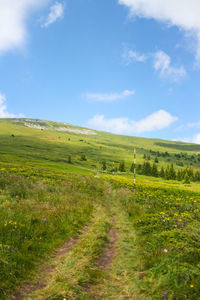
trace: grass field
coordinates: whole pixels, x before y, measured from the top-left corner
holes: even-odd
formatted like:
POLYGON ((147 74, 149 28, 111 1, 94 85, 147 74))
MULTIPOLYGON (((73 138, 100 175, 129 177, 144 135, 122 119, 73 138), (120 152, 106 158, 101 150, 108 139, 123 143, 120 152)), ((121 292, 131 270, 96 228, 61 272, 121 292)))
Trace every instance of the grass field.
POLYGON ((0 119, 0 277, 0 299, 129 299, 141 300, 158 299, 199 299, 200 283, 200 253, 199 249, 200 231, 200 184, 196 182, 185 184, 180 181, 149 177, 141 175, 137 176, 136 188, 133 184, 133 174, 128 171, 133 159, 133 149, 137 148, 137 159, 141 163, 144 155, 151 155, 152 162, 155 157, 152 151, 162 153, 168 152, 169 156, 159 156, 159 165, 167 165, 169 159, 176 164, 176 160, 183 161, 186 167, 192 164, 197 171, 199 166, 198 156, 200 152, 200 146, 182 143, 114 135, 85 129, 65 124, 36 120, 18 119, 0 119), (109 169, 123 160, 127 167, 127 173, 116 172, 111 174, 109 169), (101 163, 105 159, 109 170, 101 172, 101 163), (185 154, 181 159, 176 155, 181 153, 185 154), (95 176, 99 168, 99 175, 95 176), (82 159, 85 154, 86 160, 82 159))

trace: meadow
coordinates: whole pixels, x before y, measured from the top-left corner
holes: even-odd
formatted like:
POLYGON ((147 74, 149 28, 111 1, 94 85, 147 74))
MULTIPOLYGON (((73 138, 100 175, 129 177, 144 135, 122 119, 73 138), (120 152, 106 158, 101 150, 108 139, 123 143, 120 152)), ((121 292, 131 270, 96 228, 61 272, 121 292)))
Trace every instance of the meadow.
POLYGON ((161 294, 164 298, 171 299, 199 299, 200 281, 200 263, 199 265, 200 255, 199 245, 200 235, 199 229, 200 223, 200 193, 172 188, 163 188, 158 186, 139 184, 134 190, 133 180, 114 178, 110 179, 116 187, 125 187, 133 191, 133 195, 129 198, 121 201, 123 207, 127 212, 137 234, 137 251, 140 263, 140 270, 142 279, 140 286, 141 292, 145 295, 145 299, 161 299, 161 294))
POLYGON ((0 280, 0 299, 112 299, 133 299, 137 300, 162 299, 199 299, 200 283, 200 253, 199 249, 200 231, 200 185, 197 181, 186 184, 182 181, 164 179, 141 175, 136 176, 136 187, 133 183, 133 175, 129 170, 133 160, 132 156, 133 148, 137 147, 138 159, 141 163, 144 155, 151 155, 151 160, 160 153, 159 164, 167 165, 169 156, 177 169, 176 159, 180 161, 180 150, 184 151, 182 156, 185 166, 193 164, 194 169, 198 170, 199 146, 175 142, 169 142, 130 137, 123 137, 99 132, 89 135, 81 133, 82 128, 38 120, 34 122, 41 129, 25 127, 22 119, 17 125, 11 120, 0 120, 0 280), (127 167, 126 172, 112 171, 113 165, 119 164, 122 159, 127 167), (62 127, 79 132, 62 132, 56 130, 62 127), (103 171, 100 166, 105 159, 108 169, 103 171), (83 160, 81 155, 85 155, 87 160, 83 160), (166 151, 170 155, 162 156, 166 151))

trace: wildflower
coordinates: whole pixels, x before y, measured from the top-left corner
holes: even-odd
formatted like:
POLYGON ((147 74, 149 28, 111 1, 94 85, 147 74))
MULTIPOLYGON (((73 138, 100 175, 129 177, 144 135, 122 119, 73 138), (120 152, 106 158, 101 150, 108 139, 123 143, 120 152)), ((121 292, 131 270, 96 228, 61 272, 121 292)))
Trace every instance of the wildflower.
POLYGON ((15 249, 12 248, 11 251, 14 252, 15 252, 15 249))
POLYGON ((166 290, 164 291, 162 296, 163 296, 164 299, 167 294, 167 291, 166 290))
POLYGON ((192 288, 195 286, 192 284, 189 286, 192 288))
POLYGON ((164 249, 163 252, 166 253, 169 251, 166 249, 164 249))

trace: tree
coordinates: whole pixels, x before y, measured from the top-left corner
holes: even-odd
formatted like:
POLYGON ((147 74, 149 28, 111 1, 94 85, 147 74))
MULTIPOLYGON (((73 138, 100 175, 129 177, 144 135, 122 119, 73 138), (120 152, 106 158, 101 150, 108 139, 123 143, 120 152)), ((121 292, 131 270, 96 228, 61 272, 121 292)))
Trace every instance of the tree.
POLYGON ((179 169, 177 173, 177 175, 176 179, 179 181, 181 181, 183 178, 182 170, 179 169))
POLYGON ((130 168, 130 172, 132 172, 133 174, 134 170, 134 163, 132 163, 130 168))
POLYGON ((200 181, 200 172, 198 171, 196 171, 194 175, 194 180, 196 181, 200 181))
POLYGON ((87 161, 86 155, 84 154, 81 155, 81 160, 83 161, 87 161))
POLYGON ((119 170, 121 172, 125 172, 125 164, 123 160, 121 163, 120 161, 119 170))
POLYGON ((142 174, 142 165, 141 164, 137 164, 136 166, 136 170, 137 174, 142 174))
POLYGON ((102 169, 104 172, 107 168, 105 159, 102 163, 102 169))
POLYGON ((169 180, 170 178, 170 173, 169 169, 170 171, 169 164, 165 170, 165 179, 169 180))
POLYGON ((191 181, 192 179, 193 181, 194 173, 193 168, 192 167, 188 167, 186 170, 187 173, 191 181))
POLYGON ((184 184, 190 184, 190 179, 187 172, 186 173, 184 179, 184 184))
POLYGON ((157 156, 155 159, 155 163, 159 163, 158 158, 157 156))
POLYGON ((154 163, 152 167, 151 174, 153 177, 158 177, 158 172, 157 165, 154 163))
POLYGON ((142 174, 149 176, 151 176, 151 166, 149 162, 144 162, 142 168, 142 174))
POLYGON ((68 163, 71 164, 72 162, 72 160, 71 155, 68 155, 68 163))
POLYGON ((165 176, 165 171, 163 166, 160 171, 160 174, 159 174, 161 178, 164 178, 165 176))
POLYGON ((169 176, 170 178, 169 179, 175 180, 176 178, 176 171, 174 169, 173 163, 171 163, 169 170, 169 176))

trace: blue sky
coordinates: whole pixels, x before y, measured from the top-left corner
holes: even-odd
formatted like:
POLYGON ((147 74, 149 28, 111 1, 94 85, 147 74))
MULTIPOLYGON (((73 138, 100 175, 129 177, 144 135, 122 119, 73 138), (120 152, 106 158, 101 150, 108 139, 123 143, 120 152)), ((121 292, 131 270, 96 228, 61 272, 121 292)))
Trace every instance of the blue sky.
POLYGON ((167 0, 68 0, 64 1, 42 0, 8 0, 0 2, 0 117, 18 117, 37 118, 65 122, 73 124, 111 132, 130 135, 178 140, 200 143, 200 18, 200 5, 198 0, 167 0))

